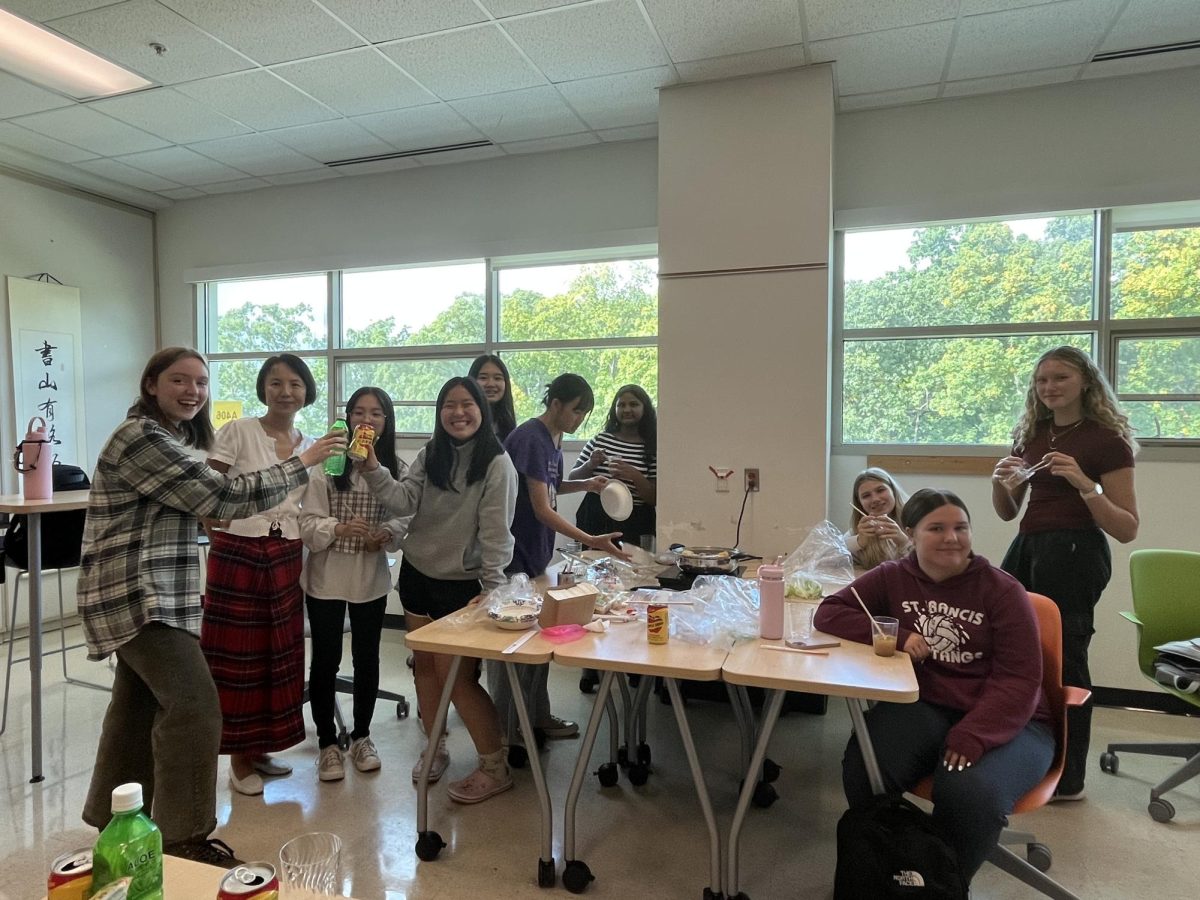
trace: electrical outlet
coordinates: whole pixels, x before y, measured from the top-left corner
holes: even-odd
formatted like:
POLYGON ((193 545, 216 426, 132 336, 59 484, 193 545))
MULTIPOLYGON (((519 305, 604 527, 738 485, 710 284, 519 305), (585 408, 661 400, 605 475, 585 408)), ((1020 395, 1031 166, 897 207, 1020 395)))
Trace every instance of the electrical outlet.
POLYGON ((757 468, 748 468, 744 469, 745 487, 746 492, 758 492, 760 489, 760 470, 757 468))

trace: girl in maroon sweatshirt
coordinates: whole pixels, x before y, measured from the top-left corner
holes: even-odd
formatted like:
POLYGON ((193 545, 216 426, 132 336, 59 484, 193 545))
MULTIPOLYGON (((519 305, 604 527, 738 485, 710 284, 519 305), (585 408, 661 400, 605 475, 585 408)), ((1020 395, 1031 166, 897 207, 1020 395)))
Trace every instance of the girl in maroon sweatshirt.
MULTIPOLYGON (((903 792, 934 771, 934 819, 957 852, 964 875, 970 879, 986 859, 1016 801, 1046 774, 1055 751, 1050 712, 1040 686, 1042 671, 1038 627, 1032 606, 1021 583, 972 553, 970 517, 962 501, 950 491, 924 489, 915 493, 905 506, 901 523, 914 548, 905 559, 884 563, 856 580, 853 586, 872 613, 899 619, 898 647, 914 659, 921 698, 914 704, 879 703, 865 716, 888 792, 903 792)), ((849 587, 824 600, 816 613, 815 624, 821 631, 864 643, 871 642, 871 625, 849 587)), ((872 793, 856 738, 852 737, 843 760, 844 789, 851 807, 868 800, 872 793)))

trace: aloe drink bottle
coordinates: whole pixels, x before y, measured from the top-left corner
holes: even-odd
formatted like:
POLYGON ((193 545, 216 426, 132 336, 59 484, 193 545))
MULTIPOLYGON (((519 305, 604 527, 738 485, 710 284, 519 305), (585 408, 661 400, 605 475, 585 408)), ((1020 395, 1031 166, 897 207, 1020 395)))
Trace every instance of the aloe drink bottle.
MULTIPOLYGON (((331 476, 338 476, 343 474, 345 470, 346 458, 345 450, 327 458, 323 464, 324 473, 331 476)), ((330 430, 335 431, 348 432, 348 426, 346 421, 341 418, 337 418, 333 423, 330 430)))
POLYGON ((132 877, 128 900, 163 900, 162 838, 158 828, 143 811, 142 786, 137 783, 125 783, 112 791, 112 819, 101 833, 94 848, 92 890, 96 891, 119 878, 132 877))

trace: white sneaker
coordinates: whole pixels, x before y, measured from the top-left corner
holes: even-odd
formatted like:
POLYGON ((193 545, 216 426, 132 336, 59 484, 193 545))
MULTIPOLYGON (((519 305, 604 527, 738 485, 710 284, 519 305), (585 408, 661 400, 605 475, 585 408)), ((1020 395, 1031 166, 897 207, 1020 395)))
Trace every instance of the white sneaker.
MULTIPOLYGON (((449 755, 446 746, 446 739, 444 734, 436 746, 429 776, 429 783, 435 783, 442 777, 448 767, 449 761, 449 755)), ((411 775, 413 783, 419 782, 422 767, 424 754, 430 750, 427 742, 425 749, 413 767, 411 775)))
POLYGON ((342 780, 345 774, 341 750, 335 745, 330 745, 321 750, 318 766, 319 780, 323 782, 328 782, 342 780))
POLYGON ((357 771, 362 772, 378 771, 381 767, 381 762, 374 744, 368 736, 353 741, 349 748, 348 753, 357 771))

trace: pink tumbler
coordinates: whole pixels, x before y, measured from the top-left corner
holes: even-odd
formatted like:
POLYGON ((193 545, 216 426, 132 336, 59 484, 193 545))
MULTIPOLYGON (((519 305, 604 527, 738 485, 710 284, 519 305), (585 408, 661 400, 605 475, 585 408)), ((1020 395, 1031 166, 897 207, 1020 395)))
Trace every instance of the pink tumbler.
POLYGON ((50 499, 52 495, 52 473, 53 451, 47 435, 47 423, 42 417, 34 416, 28 423, 26 436, 17 446, 14 456, 14 464, 17 470, 22 476, 22 492, 25 500, 50 499), (40 423, 40 427, 35 428, 35 422, 40 423))

